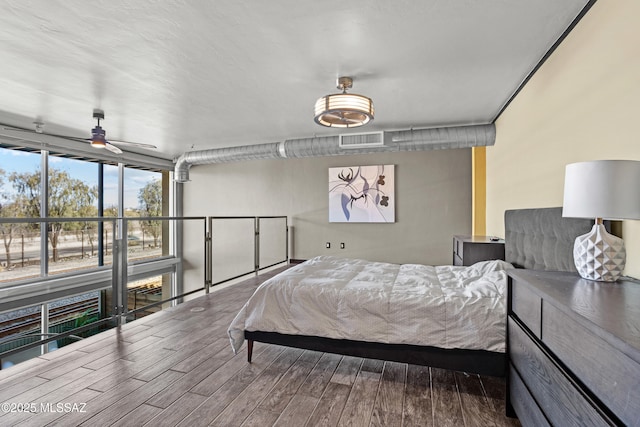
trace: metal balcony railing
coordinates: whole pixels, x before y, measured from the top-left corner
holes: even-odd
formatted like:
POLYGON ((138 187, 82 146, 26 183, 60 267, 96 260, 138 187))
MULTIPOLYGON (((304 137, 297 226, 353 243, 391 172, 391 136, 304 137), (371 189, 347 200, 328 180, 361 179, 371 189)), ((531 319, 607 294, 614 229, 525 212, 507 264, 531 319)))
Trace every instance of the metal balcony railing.
POLYGON ((166 306, 179 304, 188 296, 209 293, 212 286, 216 286, 288 261, 289 244, 287 216, 237 217, 213 217, 48 218, 0 218, 0 226, 15 225, 15 230, 32 231, 26 246, 23 236, 19 240, 19 257, 4 258, 5 266, 0 272, 0 358, 4 360, 20 353, 39 349, 39 353, 48 353, 51 343, 64 344, 66 336, 79 338, 130 321, 166 306), (83 295, 94 295, 95 302, 88 305, 82 302, 83 295), (55 242, 50 235, 56 231, 55 242))

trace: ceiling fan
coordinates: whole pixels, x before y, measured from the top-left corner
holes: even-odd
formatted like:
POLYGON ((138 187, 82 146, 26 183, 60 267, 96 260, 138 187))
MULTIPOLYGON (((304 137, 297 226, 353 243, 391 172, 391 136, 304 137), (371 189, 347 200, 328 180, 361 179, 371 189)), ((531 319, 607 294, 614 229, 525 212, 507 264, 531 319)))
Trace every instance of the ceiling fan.
POLYGON ((55 134, 44 132, 44 123, 40 121, 34 122, 35 128, 34 130, 15 128, 5 128, 5 129, 30 132, 58 137, 68 139, 84 142, 89 141, 92 147, 100 149, 104 148, 116 154, 122 154, 122 150, 115 145, 126 145, 151 149, 157 149, 156 145, 118 140, 106 140, 106 132, 100 125, 100 120, 104 120, 104 111, 99 109, 94 109, 93 114, 93 118, 97 120, 97 124, 91 131, 91 138, 80 138, 71 136, 55 134))

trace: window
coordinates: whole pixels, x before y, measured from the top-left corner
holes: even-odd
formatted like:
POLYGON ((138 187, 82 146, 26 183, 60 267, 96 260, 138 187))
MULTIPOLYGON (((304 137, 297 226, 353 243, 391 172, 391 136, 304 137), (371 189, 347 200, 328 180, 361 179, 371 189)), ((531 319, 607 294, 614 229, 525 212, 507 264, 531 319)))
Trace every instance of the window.
MULTIPOLYGON (((39 216, 39 207, 34 210, 29 208, 28 202, 35 198, 39 206, 39 175, 41 164, 41 155, 37 153, 0 148, 0 218, 21 218, 39 216)), ((39 224, 29 224, 14 222, 0 223, 0 236, 2 243, 0 250, 0 282, 16 280, 40 276, 40 229, 39 224)))
MULTIPOLYGON (((83 293, 48 303, 47 320, 48 330, 42 333, 42 305, 32 306, 0 314, 0 352, 15 350, 27 344, 34 343, 50 336, 94 323, 108 316, 103 312, 107 311, 100 292, 83 293)), ((100 332, 111 327, 103 322, 94 327, 70 336, 46 343, 49 352, 78 340, 100 332)), ((40 347, 33 347, 2 358, 2 369, 40 355, 41 351, 40 347)))
MULTIPOLYGON (((173 273, 179 260, 169 257, 169 226, 171 220, 153 218, 170 215, 168 207, 168 173, 150 169, 171 167, 171 161, 142 158, 139 168, 124 163, 114 164, 111 158, 83 158, 39 149, 39 145, 16 148, 0 145, 0 276, 0 293, 14 299, 0 299, 0 353, 6 353, 2 363, 16 363, 34 356, 47 349, 51 351, 76 339, 76 335, 87 336, 114 325, 114 306, 111 296, 113 287, 128 283, 126 309, 133 312, 132 318, 141 317, 171 304, 152 305, 161 299, 171 297, 173 273), (116 249, 115 254, 122 254, 123 269, 114 269, 114 236, 120 232, 124 241, 129 243, 127 253, 116 249), (67 338, 54 339, 53 335, 80 327, 85 329, 67 338), (161 258, 159 262, 144 265, 147 260, 161 258), (128 277, 120 278, 119 271, 127 271, 128 277), (50 343, 40 344, 42 339, 51 339, 50 343)), ((140 157, 124 153, 120 159, 127 162, 140 157)), ((50 147, 51 150, 66 151, 68 146, 50 147)))
POLYGON ((41 222, 0 222, 0 236, 2 243, 0 250, 0 282, 19 280, 41 276, 43 268, 48 275, 98 267, 111 264, 115 223, 111 220, 101 221, 96 217, 114 218, 123 212, 125 217, 138 217, 142 219, 128 223, 127 238, 130 244, 131 258, 140 259, 168 255, 168 249, 163 244, 163 235, 167 235, 168 226, 162 222, 143 218, 169 215, 162 184, 168 180, 168 173, 125 167, 123 183, 119 184, 119 171, 121 166, 101 163, 96 160, 71 158, 62 154, 4 148, 0 147, 0 218, 39 218, 42 214, 41 182, 43 154, 48 167, 47 186, 47 218, 83 218, 79 221, 41 222), (120 208, 119 185, 122 185, 123 202, 120 208), (44 255, 49 262, 43 267, 41 262, 44 255), (46 243, 40 238, 46 230, 46 243))
POLYGON ((125 201, 125 216, 132 219, 127 221, 127 239, 129 260, 136 259, 145 259, 169 254, 167 248, 163 244, 163 236, 168 232, 168 225, 166 221, 146 219, 143 218, 158 217, 167 215, 165 203, 163 203, 162 173, 125 168, 124 179, 126 184, 124 197, 125 201), (132 218, 142 218, 137 220, 132 218))
MULTIPOLYGON (((30 307, 24 307, 20 310, 0 313, 0 352, 10 351, 28 344, 40 341, 41 337, 41 315, 42 311, 40 306, 34 306, 30 307)), ((2 358, 1 363, 1 369, 5 369, 13 365, 37 356, 40 354, 40 349, 36 347, 29 350, 21 352, 2 358)))
MULTIPOLYGON (((85 218, 94 218, 98 216, 98 163, 60 157, 49 156, 48 179, 48 217, 85 218)), ((80 269, 93 268, 99 265, 97 254, 98 250, 99 228, 99 221, 79 221, 77 222, 50 222, 47 228, 50 260, 48 272, 52 274, 67 272, 72 269, 80 269)))
POLYGON ((103 164, 103 215, 106 217, 118 217, 118 209, 119 205, 118 196, 118 165, 103 164))

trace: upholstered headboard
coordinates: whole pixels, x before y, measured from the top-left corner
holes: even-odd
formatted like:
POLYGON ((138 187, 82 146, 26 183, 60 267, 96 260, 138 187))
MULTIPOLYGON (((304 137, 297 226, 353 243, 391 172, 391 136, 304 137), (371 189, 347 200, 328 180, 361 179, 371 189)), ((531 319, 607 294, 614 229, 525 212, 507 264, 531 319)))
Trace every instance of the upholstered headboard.
POLYGON ((592 228, 594 221, 589 219, 562 218, 562 207, 548 208, 509 210, 505 212, 505 259, 516 267, 530 269, 560 271, 576 271, 573 259, 573 246, 576 237, 586 233, 592 228))

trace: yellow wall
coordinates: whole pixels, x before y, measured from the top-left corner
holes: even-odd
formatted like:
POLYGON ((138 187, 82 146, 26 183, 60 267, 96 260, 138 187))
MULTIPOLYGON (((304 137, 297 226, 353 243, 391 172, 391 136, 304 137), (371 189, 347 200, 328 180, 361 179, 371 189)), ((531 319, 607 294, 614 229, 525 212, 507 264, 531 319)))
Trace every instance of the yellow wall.
MULTIPOLYGON (((486 157, 487 179, 487 234, 504 236, 503 216, 506 209, 562 206, 565 164, 574 162, 601 159, 625 159, 640 160, 640 37, 640 0, 599 0, 534 76, 496 122, 497 137, 495 146, 487 148, 486 157)), ((622 231, 628 254, 625 274, 640 278, 640 221, 623 221, 622 231)), ((637 187, 640 183, 620 183, 637 187)))
POLYGON ((486 235, 486 147, 474 147, 472 150, 472 235, 486 235))

